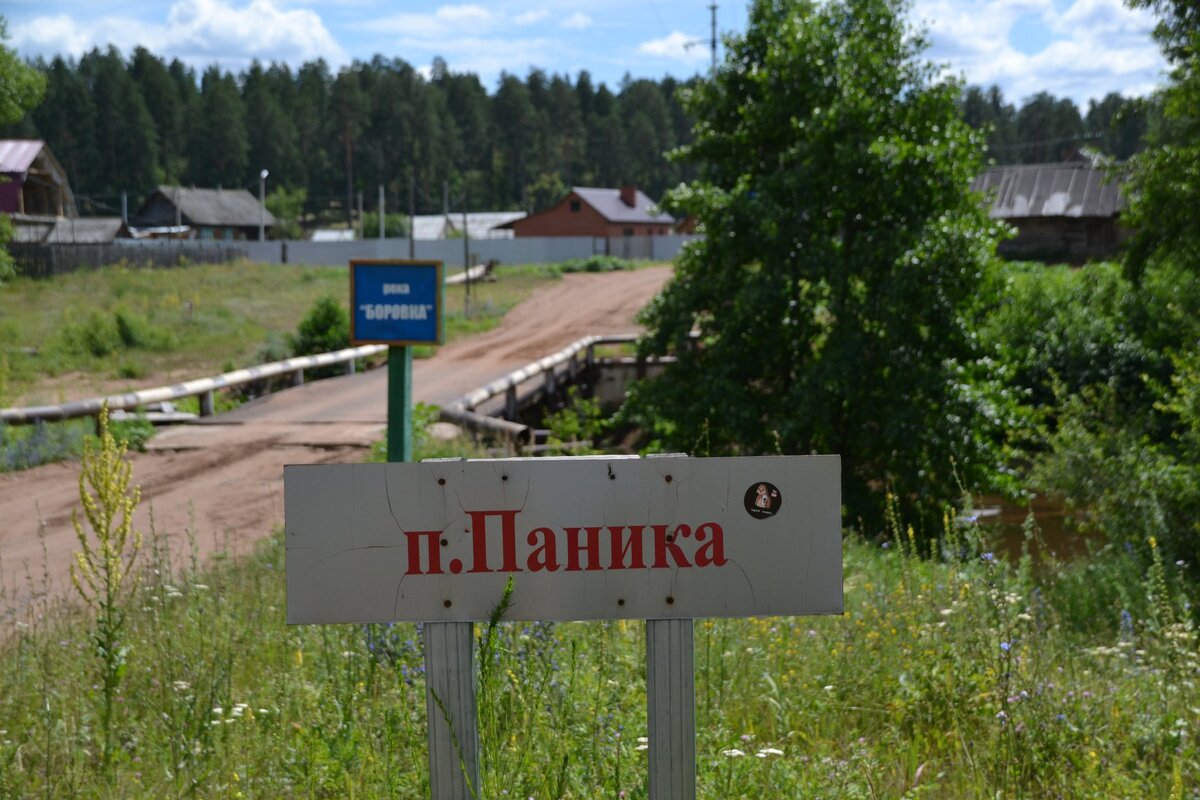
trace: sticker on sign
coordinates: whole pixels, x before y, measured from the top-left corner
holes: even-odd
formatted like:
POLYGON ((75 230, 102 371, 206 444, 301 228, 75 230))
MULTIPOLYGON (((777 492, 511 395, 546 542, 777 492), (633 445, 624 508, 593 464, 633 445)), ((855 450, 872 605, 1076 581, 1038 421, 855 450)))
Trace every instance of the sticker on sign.
POLYGON ((288 622, 485 621, 499 601, 510 576, 515 586, 510 619, 549 620, 690 618, 841 613, 842 607, 840 460, 837 456, 777 456, 740 458, 547 458, 350 465, 309 465, 285 467, 285 521, 288 622))

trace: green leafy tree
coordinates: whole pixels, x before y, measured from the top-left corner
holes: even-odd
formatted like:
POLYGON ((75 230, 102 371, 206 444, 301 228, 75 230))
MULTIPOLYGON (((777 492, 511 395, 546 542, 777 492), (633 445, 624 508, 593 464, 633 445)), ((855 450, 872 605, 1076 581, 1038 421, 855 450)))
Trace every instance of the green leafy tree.
POLYGON ((1126 260, 1127 273, 1137 282, 1149 266, 1169 261, 1177 268, 1193 271, 1200 270, 1200 227, 1197 223, 1195 209, 1200 206, 1200 12, 1195 3, 1184 0, 1130 0, 1131 6, 1151 8, 1160 16, 1155 34, 1172 68, 1169 84, 1160 92, 1161 121, 1151 136, 1150 148, 1134 160, 1135 167, 1130 194, 1132 201, 1128 219, 1137 232, 1126 260))
POLYGON ((695 216, 709 234, 684 252, 671 282, 647 312, 644 351, 679 356, 664 378, 638 385, 628 409, 655 437, 657 446, 705 454, 840 453, 844 499, 851 513, 873 528, 888 488, 913 510, 930 509, 959 493, 952 466, 970 486, 982 486, 996 464, 985 418, 990 409, 969 380, 975 354, 965 314, 992 258, 997 231, 967 187, 980 166, 982 139, 963 122, 956 106, 959 86, 937 80, 937 67, 919 58, 926 42, 904 25, 906 5, 898 0, 761 0, 752 6, 746 35, 728 41, 728 58, 713 80, 699 85, 690 93, 689 109, 698 119, 694 143, 681 149, 683 157, 701 164, 702 178, 672 194, 671 205, 695 216))
MULTIPOLYGON (((3 44, 7 39, 5 18, 0 17, 0 127, 18 122, 39 103, 45 88, 45 80, 43 75, 20 60, 14 51, 3 44)), ((13 261, 5 246, 12 236, 11 222, 6 217, 0 216, 0 282, 13 275, 13 261)))
POLYGON ((265 205, 277 222, 273 232, 277 238, 286 239, 299 239, 303 237, 303 230, 301 224, 301 220, 306 199, 306 191, 302 188, 293 189, 279 188, 270 193, 266 199, 265 205))

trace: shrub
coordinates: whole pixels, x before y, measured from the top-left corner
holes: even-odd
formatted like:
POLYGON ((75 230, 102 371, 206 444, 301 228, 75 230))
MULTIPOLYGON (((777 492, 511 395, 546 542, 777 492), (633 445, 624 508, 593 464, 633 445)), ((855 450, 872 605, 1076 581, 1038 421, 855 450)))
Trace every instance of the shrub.
MULTIPOLYGON (((409 230, 408 216, 401 214, 384 214, 384 234, 386 238, 404 238, 408 236, 409 230)), ((361 233, 363 240, 378 237, 379 216, 378 212, 368 212, 363 215, 361 233)))
MULTIPOLYGON (((349 347, 349 315, 346 309, 336 300, 330 296, 323 296, 314 304, 301 322, 295 335, 287 338, 293 354, 297 356, 318 354, 343 349, 349 347)), ((333 376, 341 373, 343 368, 340 364, 309 371, 311 376, 316 378, 333 376)))
POLYGON ((291 349, 294 355, 311 355, 343 349, 349 346, 349 315, 347 310, 336 300, 330 296, 323 296, 313 305, 300 323, 296 335, 290 338, 291 349))
POLYGON ((589 257, 567 260, 558 265, 559 270, 564 273, 589 272, 605 272, 631 270, 635 268, 635 264, 631 261, 613 256, 603 255, 594 255, 589 257))

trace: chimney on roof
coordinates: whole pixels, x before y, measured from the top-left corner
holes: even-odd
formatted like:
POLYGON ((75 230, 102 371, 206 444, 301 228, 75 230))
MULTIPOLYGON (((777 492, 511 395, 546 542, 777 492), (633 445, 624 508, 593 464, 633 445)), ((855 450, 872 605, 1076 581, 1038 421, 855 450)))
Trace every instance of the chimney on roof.
POLYGON ((636 202, 637 190, 635 186, 631 185, 625 185, 620 188, 620 198, 623 204, 631 208, 636 207, 636 202))

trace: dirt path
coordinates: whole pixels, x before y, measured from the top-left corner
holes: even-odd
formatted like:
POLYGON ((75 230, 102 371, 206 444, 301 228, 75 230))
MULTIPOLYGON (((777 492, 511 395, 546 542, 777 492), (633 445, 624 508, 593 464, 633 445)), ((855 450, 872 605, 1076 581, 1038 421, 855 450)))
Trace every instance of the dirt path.
MULTIPOLYGON (((154 531, 179 553, 190 526, 203 554, 219 550, 242 552, 283 520, 283 468, 285 464, 358 462, 371 442, 381 437, 386 420, 386 369, 316 382, 265 397, 204 424, 172 428, 156 436, 147 453, 133 455, 134 482, 141 485, 143 501, 134 522, 148 535, 153 512, 154 531)), ((670 267, 654 267, 631 272, 566 275, 562 281, 539 291, 508 314, 496 329, 440 348, 435 357, 414 363, 414 400, 441 404, 586 335, 635 331, 634 315, 659 289, 670 275, 670 267)), ((23 472, 0 475, 0 583, 4 588, 0 617, 26 607, 33 595, 62 593, 69 588, 69 565, 77 547, 70 514, 78 504, 78 464, 52 464, 23 472)))

